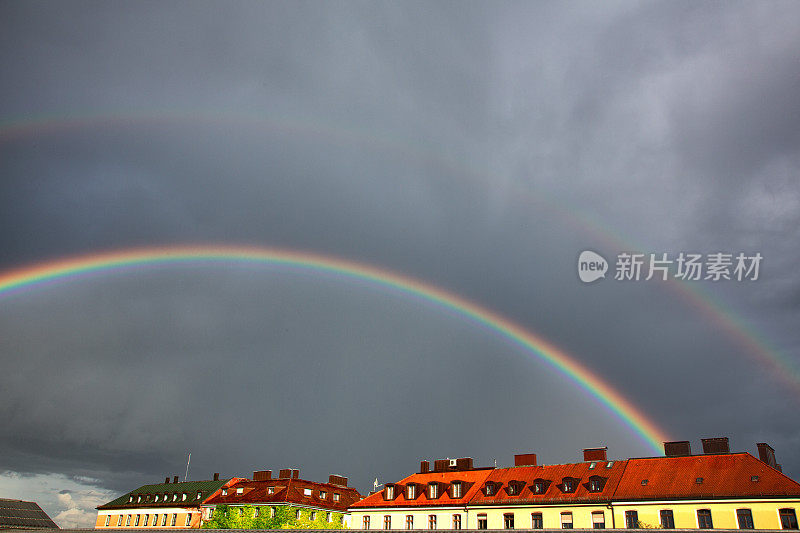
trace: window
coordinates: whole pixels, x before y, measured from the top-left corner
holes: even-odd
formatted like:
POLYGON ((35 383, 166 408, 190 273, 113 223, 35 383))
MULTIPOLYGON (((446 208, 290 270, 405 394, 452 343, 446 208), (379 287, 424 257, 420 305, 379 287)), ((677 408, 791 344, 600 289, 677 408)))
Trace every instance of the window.
POLYGON ((391 516, 389 515, 385 515, 383 521, 383 529, 387 530, 391 529, 391 516))
POLYGON ((164 493, 163 500, 164 502, 168 501, 169 497, 169 494, 168 493, 164 493))
POLYGON ((573 518, 571 512, 561 512, 561 529, 573 529, 573 518))
POLYGON ((390 500, 394 499, 394 486, 392 485, 387 485, 385 488, 385 498, 386 500, 390 500))
POLYGON ((462 496, 462 483, 458 481, 456 481, 451 484, 451 498, 455 499, 457 498, 461 498, 462 496))
POLYGON ((512 513, 506 513, 502 516, 504 516, 504 529, 514 529, 514 514, 512 513))
POLYGON ((405 529, 410 530, 414 528, 414 519, 413 515, 406 515, 405 520, 405 529))
POLYGON ((605 519, 603 511, 596 511, 592 513, 592 525, 593 529, 605 529, 605 519))
POLYGON ((255 507, 254 509, 253 518, 257 518, 260 514, 260 507, 255 507))
POLYGON ((137 527, 138 527, 140 523, 141 515, 137 514, 135 520, 134 526, 137 527))
POLYGON ((534 483, 533 488, 533 492, 536 494, 541 494, 545 492, 546 486, 546 482, 543 480, 536 480, 534 483))
POLYGON ((488 529, 488 524, 487 515, 484 513, 477 515, 477 528, 480 530, 484 530, 488 529))
POLYGON ((713 529, 713 523, 710 509, 701 509, 696 512, 697 514, 698 528, 703 529, 713 529))
POLYGON ((754 475, 752 476, 751 477, 751 482, 757 482, 759 481, 759 477, 758 475, 754 475))
POLYGON ((295 513, 295 517, 296 519, 300 519, 301 517, 301 510, 299 509, 297 509, 295 513))
POLYGON ((175 501, 177 501, 178 497, 178 493, 174 493, 173 496, 172 500, 175 501))
POLYGON ((625 527, 628 529, 635 529, 639 527, 638 512, 634 510, 625 511, 625 527))
POLYGON ((192 513, 187 513, 185 525, 187 527, 189 527, 191 524, 192 513))
POLYGON ((434 499, 438 498, 438 485, 434 482, 435 483, 430 483, 428 486, 428 498, 430 499, 434 499))
POLYGON ((207 520, 212 518, 214 510, 213 508, 205 508, 206 512, 206 518, 207 520))
POLYGON ((563 483, 563 491, 566 492, 574 492, 576 488, 576 483, 574 479, 570 478, 564 478, 563 483))
POLYGON ((697 485, 698 484, 702 484, 704 480, 705 479, 701 477, 697 477, 695 481, 697 485))
POLYGON ((238 513, 240 517, 243 516, 244 512, 244 509, 241 507, 238 508, 238 513))
POLYGON ((223 488, 225 489, 222 489, 222 496, 227 496, 228 492, 227 488, 223 488))
POLYGON ((274 486, 270 486, 269 488, 268 486, 268 494, 274 494, 275 490, 275 488, 274 486))
POLYGON ((273 518, 274 518, 276 513, 276 509, 275 507, 271 507, 270 510, 270 517, 273 518))
POLYGON ((161 524, 162 527, 165 527, 167 522, 167 515, 166 513, 162 515, 161 524))
POLYGON ((648 479, 644 479, 640 481, 642 486, 646 486, 647 485, 649 480, 648 479))
MULTIPOLYGON (((184 501, 186 500, 188 496, 187 493, 182 493, 181 498, 182 501, 184 501)), ((238 490, 237 493, 239 493, 238 490)))
POLYGON ((140 503, 142 499, 142 497, 140 494, 137 498, 137 503, 140 503))
POLYGON ((133 501, 133 497, 131 494, 129 497, 129 503, 132 503, 133 501))
POLYGON ((543 529, 543 520, 542 513, 531 513, 531 529, 543 529))
POLYGON ((362 529, 369 530, 370 528, 370 517, 369 515, 365 515, 362 519, 362 529))
POLYGON ((606 468, 610 469, 611 468, 613 467, 614 463, 614 461, 610 461, 606 464, 606 468))
POLYGON ((594 469, 596 467, 597 463, 598 462, 591 462, 589 465, 589 469, 594 469))
POLYGON ((327 522, 331 522, 332 514, 331 512, 327 512, 326 515, 326 520, 327 522))
POLYGON ((485 487, 485 492, 487 496, 491 496, 494 495, 495 491, 495 487, 494 483, 488 482, 485 487))
POLYGON ((334 493, 333 498, 334 501, 339 501, 340 497, 340 494, 338 493, 334 493))
POLYGON ((312 489, 308 488, 305 488, 303 491, 303 495, 306 497, 311 497, 312 495, 312 489))
POLYGON ((147 514, 144 515, 143 525, 144 527, 148 526, 149 515, 147 514))
POLYGON ((738 526, 741 529, 754 529, 754 524, 751 509, 737 509, 736 511, 738 526))
POLYGON ((406 493, 406 498, 412 500, 416 498, 416 485, 412 483, 407 486, 406 493))
POLYGON ((156 502, 158 502, 160 498, 160 495, 158 494, 156 494, 154 500, 156 502))
POLYGON ((173 513, 172 516, 170 523, 171 526, 176 526, 177 520, 177 513, 173 513))
POLYGON ((325 491, 320 491, 319 496, 320 499, 326 499, 327 495, 327 492, 325 491))
MULTIPOLYGON (((154 514, 152 524, 154 527, 158 525, 158 519, 159 515, 158 514, 154 514)), ((209 517, 210 519, 210 515, 209 513, 209 517)))
POLYGON ((243 487, 239 487, 237 488, 236 489, 236 494, 243 494, 243 487))
POLYGON ((311 511, 310 514, 310 519, 311 521, 315 521, 317 516, 317 514, 315 511, 311 511))
POLYGON ((117 521, 117 527, 120 527, 122 524, 123 520, 123 516, 124 515, 120 514, 117 521))
POLYGON ((436 515, 429 515, 428 518, 428 529, 431 530, 436 530, 437 528, 437 519, 436 515))
POLYGON ((196 495, 196 499, 201 499, 202 493, 202 491, 198 491, 196 495))
POLYGON ((452 529, 456 530, 460 530, 461 528, 461 515, 459 514, 454 514, 452 518, 452 529))
POLYGON ((511 495, 516 495, 517 493, 517 484, 514 482, 509 482, 507 489, 508 494, 511 495))
POLYGON ((663 529, 675 529, 674 522, 674 518, 672 510, 660 510, 660 524, 663 529))
POLYGON ((781 521, 781 529, 798 529, 798 523, 795 511, 793 508, 783 508, 779 510, 780 521, 781 521))
POLYGON ((589 492, 598 492, 602 491, 603 487, 603 481, 601 477, 593 476, 589 481, 589 492))
POLYGON ((126 527, 130 526, 132 515, 127 515, 125 525, 126 527))
POLYGON ((110 523, 111 516, 109 515, 107 515, 105 521, 105 526, 108 527, 110 523))

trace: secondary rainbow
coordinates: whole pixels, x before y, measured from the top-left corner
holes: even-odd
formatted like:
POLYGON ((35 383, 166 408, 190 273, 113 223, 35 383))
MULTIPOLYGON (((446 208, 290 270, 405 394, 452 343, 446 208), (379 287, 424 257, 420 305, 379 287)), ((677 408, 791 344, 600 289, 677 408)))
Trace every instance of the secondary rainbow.
POLYGON ((662 454, 662 442, 668 440, 665 432, 618 392, 566 353, 541 337, 497 313, 443 289, 399 273, 369 265, 326 255, 283 249, 242 246, 183 246, 159 248, 141 248, 86 255, 35 264, 0 274, 0 297, 45 285, 100 273, 184 263, 253 263, 278 266, 288 266, 301 271, 333 274, 411 295, 479 325, 520 347, 575 382, 635 433, 650 448, 657 454, 662 454))

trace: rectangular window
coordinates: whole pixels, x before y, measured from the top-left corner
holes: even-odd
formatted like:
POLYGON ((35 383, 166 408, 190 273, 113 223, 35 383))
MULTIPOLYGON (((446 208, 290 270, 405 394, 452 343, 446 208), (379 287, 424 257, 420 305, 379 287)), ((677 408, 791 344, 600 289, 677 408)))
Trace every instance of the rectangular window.
POLYGON ((416 485, 412 483, 407 486, 407 499, 415 499, 416 497, 416 485))
POLYGON ((333 498, 334 501, 339 501, 340 499, 340 494, 338 493, 334 493, 333 498))
POLYGON ((315 522, 317 514, 316 511, 311 511, 310 514, 310 520, 315 522))
POLYGON ((531 529, 543 529, 543 520, 542 513, 531 513, 531 529))
POLYGON ((260 509, 259 507, 255 507, 254 510, 253 517, 256 518, 258 517, 260 513, 260 509))
POLYGON ((275 490, 275 488, 274 486, 270 486, 269 488, 268 486, 268 494, 274 494, 275 490))
POLYGON ((462 496, 462 484, 459 482, 453 482, 451 485, 451 498, 455 499, 457 498, 461 498, 462 496))
POLYGON ((391 529, 391 517, 390 515, 386 515, 384 516, 383 525, 383 529, 387 530, 391 529))
MULTIPOLYGON (((154 514, 152 524, 154 527, 158 525, 158 519, 159 515, 158 514, 154 514)), ((209 519, 210 517, 210 513, 209 514, 209 519)), ((210 511, 210 509, 208 510, 210 511)))
POLYGON ((573 529, 573 518, 571 512, 561 512, 561 529, 573 529))
POLYGON ((117 521, 117 527, 120 527, 122 524, 123 520, 123 516, 124 515, 120 514, 117 521))
POLYGON ((296 515, 295 518, 299 520, 301 517, 301 510, 299 509, 297 509, 295 515, 296 515))
POLYGON ((390 500, 394 499, 394 487, 393 485, 389 485, 385 487, 385 499, 390 500))
POLYGON ((638 515, 638 511, 633 510, 625 511, 625 524, 627 529, 635 529, 639 527, 638 515))
POLYGON ((428 485, 428 498, 431 499, 436 499, 438 496, 438 486, 436 483, 432 483, 428 485))
POLYGON ((660 510, 660 521, 662 529, 675 529, 674 522, 674 518, 672 510, 660 510))
MULTIPOLYGON (((437 519, 436 515, 429 515, 428 520, 428 529, 431 530, 436 530, 437 528, 437 519)), ((435 488, 435 485, 431 485, 434 486, 435 488)))
POLYGON ((369 530, 370 528, 370 516, 366 515, 362 517, 362 529, 369 530))
POLYGON ((162 515, 161 524, 162 527, 165 527, 167 522, 167 515, 166 513, 162 515))
POLYGON ((143 523, 143 527, 149 526, 148 525, 149 515, 145 513, 143 523))
POLYGON ((593 529, 605 529, 605 520, 603 511, 596 511, 592 513, 592 525, 593 529))
POLYGON ((406 515, 405 520, 405 529, 410 530, 414 528, 414 519, 413 515, 406 515))
POLYGON ((504 516, 504 529, 514 529, 514 514, 512 513, 506 513, 502 516, 504 516))
POLYGON ((754 524, 751 509, 737 509, 736 511, 738 526, 741 529, 754 529, 754 524))
POLYGON ((331 512, 327 512, 326 515, 326 520, 327 522, 331 522, 332 514, 331 512))
POLYGON ((697 514, 698 528, 703 529, 713 529, 713 523, 710 509, 701 509, 696 512, 697 514))
POLYGON ((459 514, 454 514, 452 518, 452 529, 456 530, 460 530, 461 528, 461 515, 459 514))
POLYGON ((128 527, 130 526, 132 515, 127 515, 126 520, 125 526, 128 527))
POLYGON ((779 510, 780 521, 781 521, 781 529, 798 529, 798 522, 794 508, 783 508, 779 510))
POLYGON ((111 516, 107 514, 105 522, 105 526, 108 527, 110 523, 111 516))
POLYGON ((187 527, 189 527, 191 524, 192 513, 187 513, 185 525, 187 527))
POLYGON ((198 491, 196 495, 196 499, 201 499, 202 493, 201 491, 198 491))
POLYGON ((320 491, 319 496, 320 499, 326 499, 327 495, 327 492, 325 491, 320 491))
POLYGON ((303 493, 305 497, 309 497, 312 496, 312 489, 308 488, 303 489, 303 493))
POLYGON ((477 517, 477 529, 481 530, 485 530, 488 529, 488 524, 487 515, 485 514, 478 514, 477 517))
POLYGON ((176 526, 177 520, 177 513, 173 513, 172 516, 170 525, 172 526, 176 526))

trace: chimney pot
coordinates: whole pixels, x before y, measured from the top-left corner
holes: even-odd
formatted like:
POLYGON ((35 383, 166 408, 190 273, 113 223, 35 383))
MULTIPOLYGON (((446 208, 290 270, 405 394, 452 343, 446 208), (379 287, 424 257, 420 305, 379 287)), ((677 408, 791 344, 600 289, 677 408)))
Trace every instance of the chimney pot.
POLYGON ((174 483, 178 483, 179 479, 179 476, 174 476, 173 484, 174 483))
POLYGON ((537 466, 537 457, 535 453, 527 453, 525 454, 515 454, 514 458, 514 462, 515 466, 537 466))
POLYGON ((607 447, 599 447, 597 448, 588 448, 583 450, 584 461, 607 461, 607 447))
POLYGON ((716 437, 714 438, 709 438, 701 439, 704 454, 730 454, 728 437, 716 437))
POLYGON ((430 462, 426 460, 422 460, 420 464, 420 473, 428 473, 430 470, 430 462))
POLYGON ((665 456, 669 457, 690 456, 691 454, 690 441, 672 441, 670 442, 664 442, 665 456))
POLYGON ((253 480, 256 481, 261 481, 270 480, 271 478, 271 470, 263 470, 261 471, 254 471, 253 474, 253 480))
POLYGON ((218 481, 219 479, 220 474, 218 473, 214 473, 213 479, 214 481, 218 481))
POLYGON ((170 478, 168 475, 165 480, 165 484, 169 484, 170 482, 170 478))
POLYGON ((279 472, 279 478, 290 478, 291 476, 292 470, 290 469, 281 469, 279 472))
POLYGON ((346 487, 348 482, 348 478, 343 476, 331 474, 329 477, 329 484, 332 484, 346 487))

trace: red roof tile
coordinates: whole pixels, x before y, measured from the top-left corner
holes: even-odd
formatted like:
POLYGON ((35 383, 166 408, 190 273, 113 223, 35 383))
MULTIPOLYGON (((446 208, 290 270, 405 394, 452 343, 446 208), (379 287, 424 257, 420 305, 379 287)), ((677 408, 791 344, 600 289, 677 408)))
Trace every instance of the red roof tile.
POLYGON ((393 500, 384 500, 384 491, 377 492, 351 505, 350 509, 365 508, 408 507, 458 506, 465 505, 479 490, 493 469, 476 469, 462 471, 418 473, 407 477, 398 483, 388 485, 395 485, 396 496, 393 500), (459 481, 463 482, 461 498, 450 498, 450 486, 453 481, 459 481), (429 499, 427 489, 429 483, 439 483, 439 496, 434 499, 429 499), (407 499, 406 487, 412 483, 417 484, 416 497, 411 500, 407 499))
POLYGON ((272 503, 281 504, 289 503, 343 512, 351 505, 359 500, 361 496, 355 488, 325 483, 314 482, 300 479, 279 478, 261 481, 242 480, 229 487, 226 495, 219 494, 205 503, 215 505, 219 504, 234 505, 263 505, 272 503), (304 489, 308 489, 312 492, 310 496, 305 495, 304 489), (274 487, 274 493, 269 495, 269 487, 274 487), (339 495, 338 501, 333 500, 335 493, 339 495), (321 498, 321 491, 326 493, 326 498, 321 498), (242 489, 242 493, 238 494, 236 489, 242 489))
POLYGON ((800 496, 800 484, 747 453, 630 459, 615 495, 615 500, 670 499, 696 499, 718 498, 800 496))

